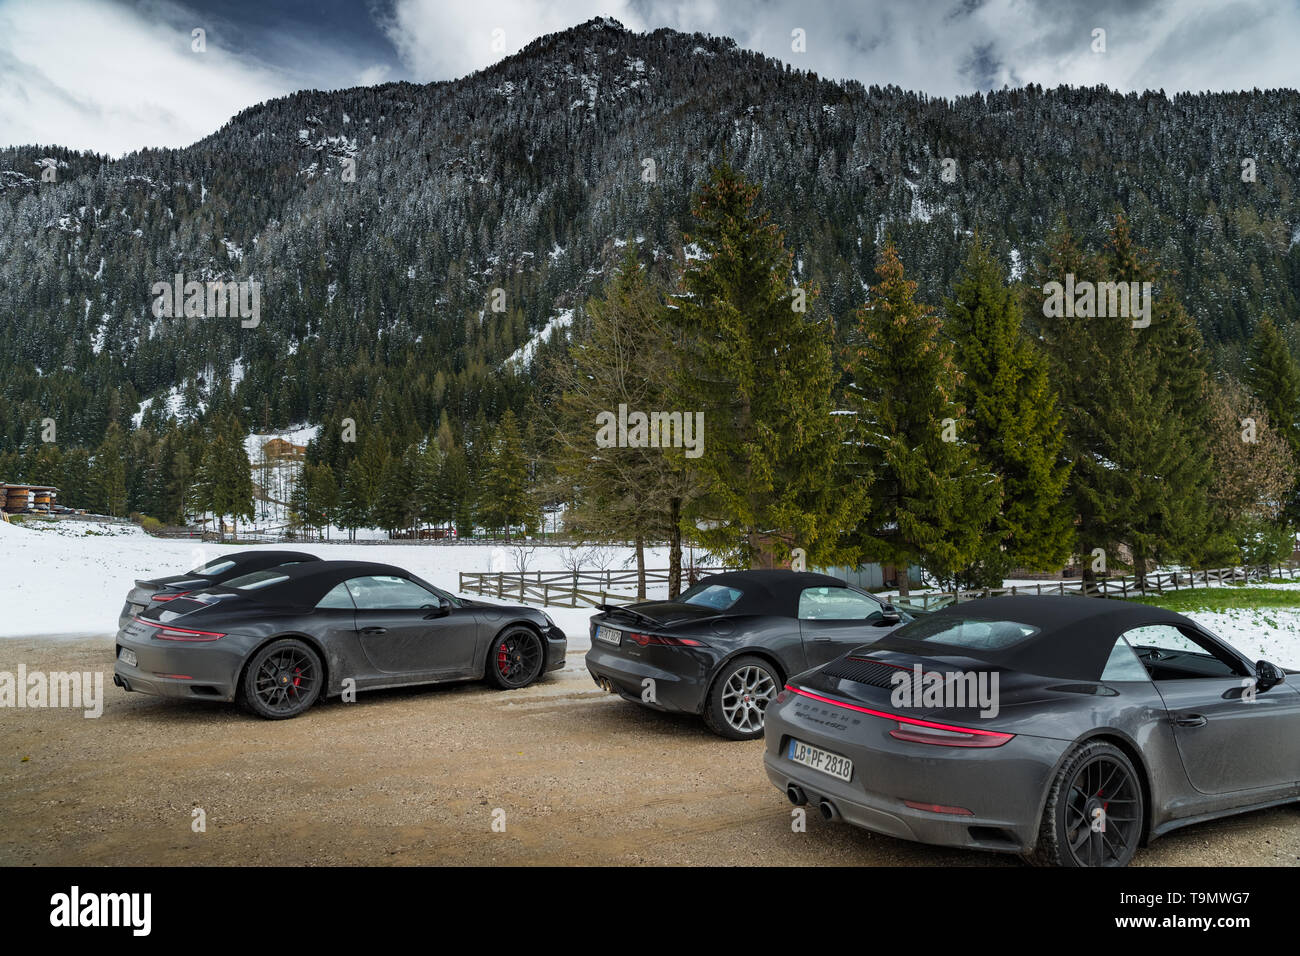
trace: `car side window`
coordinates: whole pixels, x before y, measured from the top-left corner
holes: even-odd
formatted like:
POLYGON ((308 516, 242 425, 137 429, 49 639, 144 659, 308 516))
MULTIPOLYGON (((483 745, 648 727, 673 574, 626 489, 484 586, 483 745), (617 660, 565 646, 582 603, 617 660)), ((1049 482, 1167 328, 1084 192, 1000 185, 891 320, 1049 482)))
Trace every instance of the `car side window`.
POLYGON ((797 617, 801 620, 866 620, 883 615, 882 605, 877 601, 848 587, 814 587, 804 589, 800 595, 797 617))
POLYGON ((439 607, 439 596, 407 579, 394 576, 364 576, 351 579, 345 582, 352 599, 358 610, 399 610, 439 607))
POLYGON ((352 610, 356 608, 349 592, 346 582, 341 582, 329 591, 315 606, 319 609, 341 609, 352 610))
POLYGON ((1248 675, 1240 666, 1221 658, 1210 646, 1203 644, 1182 628, 1169 624, 1152 624, 1131 629, 1122 636, 1131 646, 1154 681, 1235 677, 1248 675))
POLYGON ((1101 681, 1149 681, 1150 677, 1145 666, 1122 635, 1116 640, 1101 676, 1101 681))

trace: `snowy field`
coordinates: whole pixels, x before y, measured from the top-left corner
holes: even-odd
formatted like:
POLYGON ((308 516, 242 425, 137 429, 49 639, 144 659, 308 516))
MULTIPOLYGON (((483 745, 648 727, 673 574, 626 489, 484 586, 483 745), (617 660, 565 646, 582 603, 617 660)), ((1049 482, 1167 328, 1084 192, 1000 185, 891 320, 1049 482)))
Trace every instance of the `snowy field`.
MULTIPOLYGON (((454 594, 459 593, 459 571, 517 571, 515 548, 506 545, 296 544, 274 545, 222 545, 154 538, 132 525, 111 525, 80 521, 50 522, 31 520, 21 524, 0 522, 0 566, 5 569, 0 582, 0 637, 115 635, 118 614, 135 580, 185 572, 226 552, 262 548, 297 550, 336 560, 364 560, 397 565, 454 594)), ((588 623, 592 608, 551 608, 546 610, 568 636, 571 650, 584 650, 589 646, 588 623)), ((563 570, 564 548, 538 546, 528 558, 527 570, 563 570)), ((622 570, 633 566, 631 549, 618 548, 601 557, 601 566, 588 565, 584 570, 622 570)), ((667 549, 646 549, 648 567, 667 568, 667 549)))
MULTIPOLYGON (((81 521, 29 522, 26 527, 0 522, 0 567, 5 568, 0 584, 0 637, 113 636, 122 602, 135 579, 180 573, 198 566, 225 552, 257 547, 298 549, 326 558, 376 561, 400 566, 450 592, 459 593, 459 571, 517 571, 516 549, 505 545, 302 544, 298 545, 221 545, 152 538, 133 525, 108 525, 81 521)), ((1188 612, 1189 616, 1254 659, 1265 658, 1288 668, 1300 668, 1300 608, 1264 608, 1188 612)), ((593 609, 550 607, 546 610, 569 637, 571 651, 588 648, 588 621, 593 609)), ((622 570, 634 566, 630 549, 623 548, 590 554, 585 570, 622 570)), ((537 546, 527 558, 528 571, 565 569, 565 548, 537 546)), ((667 568, 668 554, 663 548, 646 550, 648 567, 667 568)), ((1300 582, 1265 586, 1300 590, 1300 582)), ((652 588, 649 597, 666 597, 652 588)))

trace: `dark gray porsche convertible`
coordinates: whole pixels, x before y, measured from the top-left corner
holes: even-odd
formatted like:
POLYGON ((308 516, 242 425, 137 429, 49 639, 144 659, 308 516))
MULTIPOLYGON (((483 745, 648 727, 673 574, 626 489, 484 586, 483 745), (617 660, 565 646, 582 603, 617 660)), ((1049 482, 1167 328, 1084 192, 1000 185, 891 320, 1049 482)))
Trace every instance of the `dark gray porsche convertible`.
POLYGON ((502 689, 526 687, 546 672, 563 666, 567 642, 564 634, 544 612, 532 608, 495 605, 453 597, 398 567, 368 562, 318 561, 268 568, 149 607, 118 632, 114 683, 128 691, 195 700, 240 701, 259 716, 276 720, 298 716, 323 695, 400 686, 482 678, 502 689))
POLYGON ((1002 597, 954 605, 902 627, 879 641, 791 679, 767 710, 765 764, 768 777, 794 804, 816 806, 823 817, 914 841, 1023 854, 1035 862, 1069 866, 1125 866, 1139 846, 1178 827, 1244 811, 1300 801, 1300 685, 1295 672, 1249 659, 1181 614, 1138 604, 1083 597, 1002 597))
POLYGON ((655 709, 700 714, 712 731, 730 739, 754 739, 763 734, 764 710, 788 676, 829 661, 851 647, 882 637, 912 615, 895 610, 875 597, 828 575, 784 570, 751 570, 710 575, 675 599, 608 608, 591 618, 592 645, 585 662, 595 682, 606 690, 655 709))

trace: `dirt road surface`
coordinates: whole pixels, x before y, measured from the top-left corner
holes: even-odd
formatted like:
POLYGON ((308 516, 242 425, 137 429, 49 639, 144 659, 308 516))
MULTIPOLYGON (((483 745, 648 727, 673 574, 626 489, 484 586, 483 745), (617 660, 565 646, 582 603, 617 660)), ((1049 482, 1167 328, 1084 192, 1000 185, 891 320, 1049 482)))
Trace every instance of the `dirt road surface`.
MULTIPOLYGON (((267 723, 233 706, 162 701, 112 687, 112 638, 0 641, 0 671, 102 670, 106 704, 98 720, 67 709, 0 709, 0 865, 276 864, 281 865, 386 864, 798 865, 803 866, 936 865, 1022 865, 1015 858, 922 846, 824 822, 813 812, 804 832, 792 832, 791 807, 762 772, 762 742, 732 743, 712 736, 696 719, 660 715, 601 693, 587 677, 580 653, 571 654, 566 668, 531 688, 507 693, 472 684, 361 694, 357 703, 325 702, 298 719, 267 723), (202 810, 207 831, 194 833, 195 809, 202 810)), ((1300 807, 1286 807, 1184 829, 1141 851, 1134 865, 1300 865, 1300 807)))

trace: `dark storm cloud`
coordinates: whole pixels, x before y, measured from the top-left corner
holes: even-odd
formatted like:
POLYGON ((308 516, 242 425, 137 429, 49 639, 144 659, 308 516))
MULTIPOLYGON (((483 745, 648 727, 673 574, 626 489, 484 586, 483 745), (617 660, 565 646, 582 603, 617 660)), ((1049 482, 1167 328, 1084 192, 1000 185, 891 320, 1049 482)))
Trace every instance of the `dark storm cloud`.
POLYGON ((1153 88, 1184 90, 1294 87, 1300 52, 1300 5, 1259 0, 1103 0, 1086 4, 1061 0, 761 0, 751 3, 718 0, 289 0, 0 0, 0 135, 7 143, 51 142, 112 152, 149 145, 184 145, 210 132, 243 107, 302 88, 335 88, 404 79, 420 82, 454 79, 516 52, 537 37, 600 16, 613 16, 634 31, 666 27, 731 37, 740 45, 830 78, 887 84, 948 96, 1029 83, 1109 86, 1123 91, 1153 88), (196 26, 207 30, 207 53, 192 54, 189 35, 196 26), (1105 51, 1094 42, 1094 30, 1105 30, 1105 51), (796 30, 806 41, 802 50, 791 41, 796 30))

